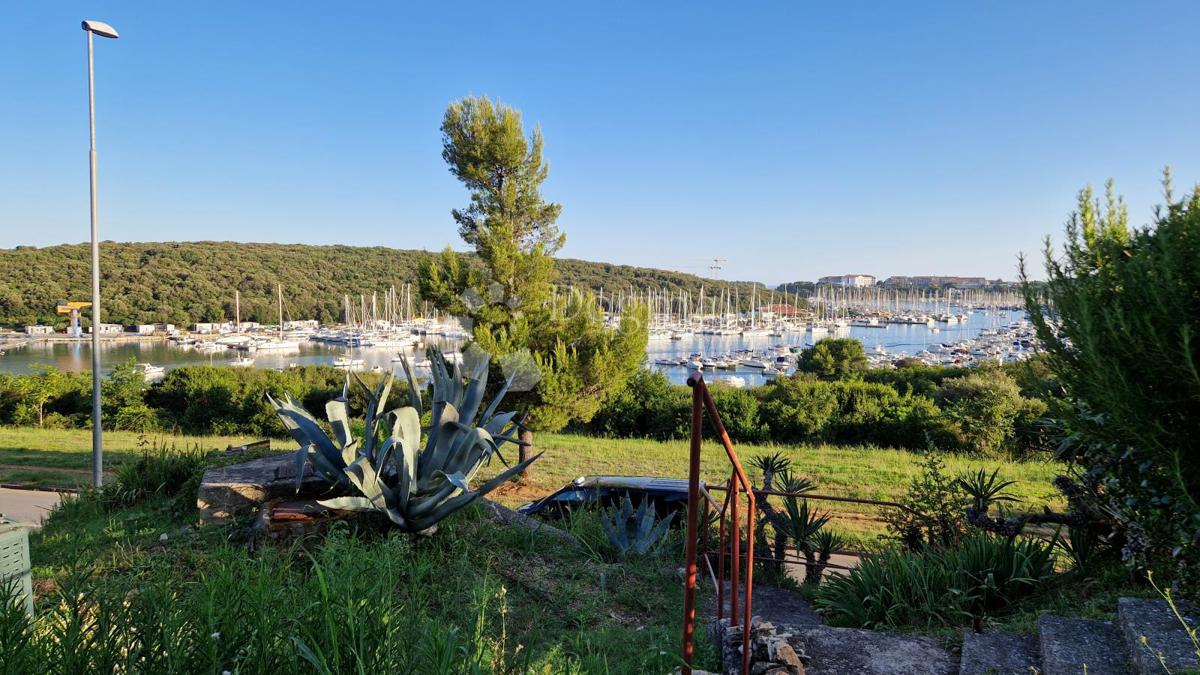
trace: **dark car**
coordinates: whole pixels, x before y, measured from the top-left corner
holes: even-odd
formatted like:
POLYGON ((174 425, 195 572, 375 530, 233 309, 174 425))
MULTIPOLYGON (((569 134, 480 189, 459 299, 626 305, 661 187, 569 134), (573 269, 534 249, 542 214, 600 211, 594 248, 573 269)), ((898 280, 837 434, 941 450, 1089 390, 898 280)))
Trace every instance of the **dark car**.
MULTIPOLYGON (((547 518, 560 518, 572 510, 583 508, 606 508, 620 503, 627 494, 636 508, 645 499, 651 500, 660 518, 676 511, 676 523, 685 523, 688 499, 688 483, 686 479, 637 476, 584 476, 578 478, 543 499, 523 505, 516 510, 522 514, 547 518)), ((700 485, 701 496, 718 509, 720 504, 715 502, 702 481, 700 485)))

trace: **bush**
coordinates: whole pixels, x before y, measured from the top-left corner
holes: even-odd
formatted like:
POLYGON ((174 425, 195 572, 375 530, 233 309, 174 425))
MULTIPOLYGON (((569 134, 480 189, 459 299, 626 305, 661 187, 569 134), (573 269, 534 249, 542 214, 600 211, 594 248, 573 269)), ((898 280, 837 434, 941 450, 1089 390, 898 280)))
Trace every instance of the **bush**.
POLYGON ((867 370, 868 363, 862 343, 852 338, 827 338, 818 341, 811 347, 802 351, 797 362, 797 369, 802 372, 811 373, 823 379, 836 379, 863 372, 867 370))
POLYGON ((925 444, 927 435, 937 427, 939 414, 931 400, 922 397, 902 396, 886 385, 855 381, 829 382, 799 378, 782 378, 761 387, 757 394, 761 399, 760 414, 773 440, 792 442, 870 443, 894 447, 920 447, 925 444))
POLYGON ((816 592, 815 605, 832 625, 864 628, 927 628, 958 627, 1005 610, 1053 575, 1053 545, 1034 538, 1011 539, 990 533, 974 533, 952 548, 927 548, 915 551, 888 549, 866 555, 848 575, 831 577, 816 592))
POLYGON ((1014 454, 1018 451, 1018 429, 1030 428, 1046 410, 1046 403, 1024 398, 1012 377, 1002 371, 989 369, 945 381, 937 393, 937 400, 957 442, 958 449, 991 457, 1003 452, 1014 454))
POLYGON ((928 450, 921 462, 922 472, 912 479, 905 495, 900 501, 907 509, 892 509, 885 512, 885 517, 890 533, 910 550, 932 547, 950 547, 957 546, 966 532, 966 512, 970 502, 967 494, 957 479, 945 473, 945 463, 936 451, 928 450))
POLYGON ((1107 204, 1103 207, 1088 188, 1080 193, 1078 209, 1068 222, 1061 258, 1047 243, 1044 286, 1033 286, 1022 269, 1027 308, 1047 352, 1047 362, 1072 400, 1064 415, 1067 434, 1060 451, 1063 459, 1073 462, 1085 484, 1102 486, 1108 508, 1127 530, 1125 556, 1132 564, 1144 566, 1174 558, 1180 568, 1179 586, 1200 597, 1200 264, 1200 187, 1176 203, 1171 196, 1168 172, 1165 207, 1157 210, 1153 226, 1131 230, 1124 204, 1108 184, 1107 204))
POLYGON ((620 388, 611 393, 590 423, 582 428, 611 437, 642 437, 663 440, 686 437, 689 432, 691 397, 689 388, 672 385, 666 375, 641 368, 620 388))

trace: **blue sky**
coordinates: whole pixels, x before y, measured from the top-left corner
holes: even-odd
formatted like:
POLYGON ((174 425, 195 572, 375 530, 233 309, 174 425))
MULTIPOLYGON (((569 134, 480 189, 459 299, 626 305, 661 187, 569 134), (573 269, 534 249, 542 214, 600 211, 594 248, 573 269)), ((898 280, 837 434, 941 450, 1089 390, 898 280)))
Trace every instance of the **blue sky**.
POLYGON ((6 4, 0 61, 0 248, 87 240, 86 81, 83 18, 107 20, 123 38, 96 44, 102 237, 144 241, 216 239, 429 248, 460 244, 449 211, 468 199, 440 159, 439 121, 448 101, 467 94, 488 94, 513 105, 543 129, 552 172, 543 193, 564 204, 565 256, 707 273, 707 258, 728 258, 722 277, 777 282, 840 273, 1014 275, 1017 251, 1036 252, 1044 235, 1059 233, 1080 186, 1114 177, 1137 223, 1148 221, 1163 164, 1173 164, 1180 188, 1200 180, 1199 2, 901 3, 642 3, 335 3, 28 2, 6 4))

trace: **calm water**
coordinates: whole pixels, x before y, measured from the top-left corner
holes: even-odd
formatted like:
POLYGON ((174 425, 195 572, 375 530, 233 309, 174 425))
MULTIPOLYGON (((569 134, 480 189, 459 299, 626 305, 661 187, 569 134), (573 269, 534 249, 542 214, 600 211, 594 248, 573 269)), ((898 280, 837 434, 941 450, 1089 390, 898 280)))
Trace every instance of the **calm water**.
MULTIPOLYGON (((187 365, 227 365, 239 356, 253 356, 257 368, 286 368, 292 364, 301 365, 332 364, 337 357, 347 357, 365 360, 367 369, 377 365, 386 370, 400 366, 390 361, 401 350, 397 348, 375 348, 353 349, 329 346, 322 343, 302 342, 300 350, 287 353, 277 353, 268 351, 252 353, 230 350, 209 354, 171 345, 164 340, 102 344, 102 369, 106 372, 114 365, 125 362, 132 358, 138 362, 155 364, 170 369, 187 365)), ((7 353, 0 358, 0 372, 27 373, 36 365, 50 365, 65 371, 82 371, 91 369, 91 347, 88 341, 76 343, 40 343, 14 349, 0 345, 7 353)), ((408 348, 404 353, 411 357, 414 352, 408 348)), ((442 347, 455 347, 455 344, 443 344, 442 347)))
MULTIPOLYGON (((879 344, 891 355, 913 354, 936 342, 949 343, 976 337, 982 329, 1002 327, 1025 317, 1020 311, 987 315, 979 311, 971 315, 965 323, 950 327, 939 324, 940 332, 935 333, 923 325, 886 324, 883 328, 851 327, 831 336, 859 339, 870 352, 879 344)), ((781 344, 792 346, 811 346, 813 336, 808 333, 794 333, 779 337, 759 337, 695 335, 679 341, 657 340, 651 342, 647 350, 650 367, 665 372, 674 382, 683 383, 687 376, 687 368, 654 366, 654 359, 670 356, 686 356, 693 353, 717 356, 745 349, 762 350, 781 344)), ((248 353, 230 350, 209 355, 171 345, 163 341, 110 343, 103 346, 102 359, 106 369, 130 359, 170 368, 198 364, 224 365, 248 353)), ((346 356, 365 360, 367 369, 377 365, 387 371, 399 366, 390 362, 398 348, 373 348, 351 349, 312 342, 302 343, 299 353, 254 352, 255 368, 285 368, 292 364, 303 365, 332 364, 335 358, 346 356)), ((7 353, 0 357, 0 372, 25 373, 37 364, 50 365, 66 371, 90 370, 90 341, 75 343, 38 343, 19 348, 0 346, 7 353)), ((708 379, 717 379, 732 374, 742 377, 750 387, 764 382, 762 374, 750 368, 706 374, 708 379)), ((449 342, 440 346, 451 348, 458 346, 449 342)))
MULTIPOLYGON (((876 328, 851 326, 836 333, 831 332, 818 334, 818 339, 826 337, 850 337, 860 340, 869 353, 880 345, 891 355, 899 356, 916 353, 935 343, 949 343, 976 338, 982 329, 1003 327, 1025 318, 1024 311, 1003 311, 989 315, 977 311, 968 317, 967 321, 953 326, 938 324, 939 332, 935 333, 926 325, 889 324, 876 328)), ((687 368, 653 365, 655 359, 666 357, 684 357, 694 353, 710 356, 718 356, 746 349, 760 351, 777 345, 800 346, 812 346, 813 334, 796 332, 779 337, 760 337, 696 335, 677 341, 667 340, 655 340, 650 343, 647 350, 651 368, 665 372, 673 382, 682 384, 687 380, 687 368)), ((748 386, 760 385, 765 381, 760 371, 740 368, 735 371, 705 372, 706 380, 718 380, 731 374, 743 378, 748 386)))

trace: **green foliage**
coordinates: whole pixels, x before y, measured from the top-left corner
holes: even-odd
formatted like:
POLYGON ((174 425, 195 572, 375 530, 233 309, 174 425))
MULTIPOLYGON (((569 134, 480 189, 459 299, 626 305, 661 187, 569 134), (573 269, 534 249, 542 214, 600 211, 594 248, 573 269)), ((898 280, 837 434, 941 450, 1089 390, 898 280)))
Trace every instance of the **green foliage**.
MULTIPOLYGON (((444 525, 437 538, 418 540, 335 524, 324 536, 290 544, 264 542, 248 553, 238 526, 187 528, 195 513, 176 514, 163 497, 152 497, 132 507, 108 510, 89 493, 53 513, 31 542, 39 594, 36 619, 30 624, 0 609, 0 671, 23 673, 391 673, 536 673, 667 672, 675 665, 676 651, 660 649, 678 640, 681 596, 675 584, 664 583, 661 560, 630 560, 620 566, 593 564, 580 550, 518 528, 499 527, 473 508, 444 525), (513 570, 536 570, 535 584, 519 578, 513 570)), ((698 667, 715 669, 712 646, 700 635, 698 667)))
POLYGON ((937 392, 937 399, 956 441, 956 447, 985 456, 995 456, 1003 452, 1014 452, 1018 429, 1029 427, 1046 412, 1047 406, 1043 402, 1022 397, 1018 386, 1011 376, 999 370, 984 370, 962 377, 944 381, 937 392))
POLYGON ((937 451, 928 449, 921 462, 921 473, 912 479, 905 495, 899 502, 907 508, 887 510, 884 515, 890 534, 911 550, 926 548, 950 548, 958 545, 967 531, 966 510, 970 503, 970 497, 961 480, 955 479, 946 473, 945 462, 937 451))
POLYGON ((472 195, 469 207, 452 212, 464 241, 473 247, 482 265, 474 269, 449 248, 422 268, 420 279, 421 294, 441 310, 467 320, 475 343, 498 359, 501 369, 531 370, 530 384, 513 393, 516 407, 527 414, 531 429, 555 431, 574 420, 590 421, 608 392, 622 385, 644 360, 648 315, 645 306, 633 302, 615 330, 607 327, 599 303, 591 292, 557 292, 553 256, 566 240, 555 224, 562 206, 543 201, 540 189, 548 174, 539 130, 526 139, 519 111, 484 97, 469 97, 451 104, 443 117, 443 159, 472 195))
POLYGON ((672 385, 665 374, 645 369, 638 369, 623 386, 610 392, 587 428, 595 432, 612 437, 641 437, 664 440, 686 437, 690 423, 691 398, 689 389, 672 385))
POLYGON ((144 450, 142 456, 132 462, 121 464, 116 471, 116 479, 104 486, 102 494, 105 502, 110 506, 128 506, 156 496, 171 497, 183 495, 185 504, 190 509, 195 507, 195 490, 198 485, 198 478, 207 464, 205 455, 199 448, 179 449, 151 442, 144 450))
POLYGON ((1107 508, 1125 529, 1125 558, 1133 565, 1148 566, 1174 557, 1180 571, 1180 588, 1200 589, 1200 339, 1200 188, 1174 202, 1166 173, 1166 205, 1157 210, 1152 227, 1130 229, 1125 206, 1109 182, 1104 203, 1088 188, 1080 192, 1077 212, 1068 221, 1061 256, 1047 243, 1044 260, 1047 281, 1040 289, 1029 284, 1023 268, 1027 308, 1047 352, 1046 363, 1063 387, 1070 405, 1061 411, 1066 432, 1059 456, 1074 464, 1084 484, 1100 486, 1107 508))
MULTIPOLYGON (((216 322, 234 319, 234 291, 240 291, 242 319, 271 324, 277 320, 276 283, 284 285, 285 318, 342 321, 344 294, 371 293, 418 283, 418 270, 436 257, 429 252, 388 248, 228 242, 184 242, 128 243, 105 242, 101 249, 101 266, 106 276, 101 289, 105 320, 123 324, 167 322, 183 326, 196 322, 216 322)), ((68 318, 55 312, 58 301, 90 297, 90 247, 85 243, 40 248, 28 246, 0 250, 0 325, 16 327, 38 323, 64 327, 68 318)), ((677 272, 560 258, 554 262, 563 285, 596 291, 655 288, 689 292, 694 299, 702 286, 708 293, 739 289, 743 310, 749 308, 750 284, 715 281, 677 272)), ((459 256, 463 266, 482 268, 474 253, 459 256)), ((420 309, 414 292, 414 310, 420 309)))
POLYGON ((814 603, 832 625, 874 629, 959 627, 1006 610, 1053 575, 1053 545, 1034 538, 1011 539, 988 533, 973 533, 955 547, 912 550, 886 548, 864 557, 857 568, 826 581, 817 592, 814 603))
POLYGON ((315 418, 285 395, 283 403, 270 399, 286 429, 298 443, 296 481, 299 490, 306 462, 343 495, 318 502, 331 509, 382 512, 397 526, 411 533, 431 534, 441 520, 509 480, 541 455, 532 456, 472 490, 469 484, 477 471, 499 453, 499 446, 506 442, 520 443, 513 435, 520 427, 514 412, 500 413, 497 409, 512 381, 506 382, 482 412, 490 358, 476 350, 469 351, 477 360, 465 386, 459 365, 449 366, 439 350, 430 347, 432 389, 431 422, 423 448, 420 435, 423 403, 407 360, 402 361, 408 379, 411 404, 387 412, 385 406, 392 384, 390 373, 373 392, 356 376, 355 383, 369 394, 361 439, 353 435, 345 394, 326 403, 326 414, 334 435, 329 436, 315 418))
POLYGON ((666 540, 675 512, 670 513, 666 518, 658 519, 656 510, 651 499, 643 499, 637 509, 634 509, 631 499, 627 493, 619 505, 603 510, 600 515, 600 521, 609 545, 618 560, 624 560, 628 557, 652 555, 658 551, 666 540))
POLYGON ((816 342, 813 346, 802 351, 797 362, 797 369, 802 372, 812 373, 823 379, 837 379, 866 371, 868 363, 862 342, 851 338, 826 338, 816 342))

